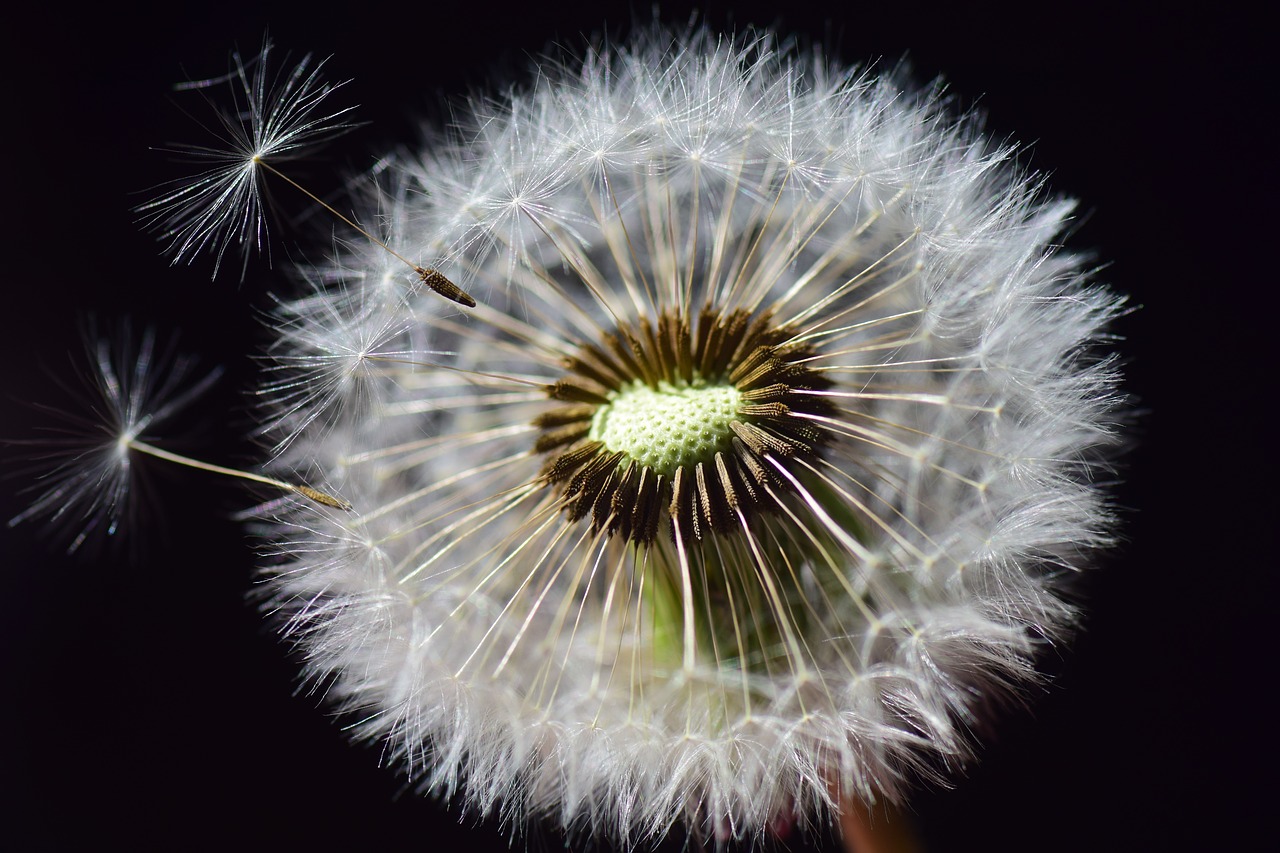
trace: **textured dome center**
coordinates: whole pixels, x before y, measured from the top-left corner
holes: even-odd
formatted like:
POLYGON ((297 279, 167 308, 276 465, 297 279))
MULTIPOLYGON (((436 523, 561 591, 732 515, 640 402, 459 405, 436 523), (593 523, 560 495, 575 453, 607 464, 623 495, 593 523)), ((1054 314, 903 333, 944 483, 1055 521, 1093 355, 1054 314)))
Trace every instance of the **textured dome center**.
POLYGON ((592 419, 589 438, 603 443, 608 450, 621 453, 660 474, 671 477, 678 468, 712 460, 715 453, 729 451, 733 434, 729 424, 739 417, 740 393, 733 385, 675 384, 660 380, 655 388, 639 382, 625 386, 613 395, 609 404, 600 406, 592 419))

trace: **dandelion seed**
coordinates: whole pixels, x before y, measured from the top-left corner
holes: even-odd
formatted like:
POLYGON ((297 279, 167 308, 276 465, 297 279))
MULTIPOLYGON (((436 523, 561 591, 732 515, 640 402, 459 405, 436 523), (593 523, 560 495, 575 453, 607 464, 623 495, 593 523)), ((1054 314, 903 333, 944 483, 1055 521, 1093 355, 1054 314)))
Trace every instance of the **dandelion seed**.
POLYGON ((191 359, 176 356, 171 349, 157 350, 155 332, 148 328, 135 346, 126 325, 118 343, 101 337, 93 342, 93 372, 87 383, 93 395, 92 416, 48 409, 64 426, 53 428, 53 436, 26 443, 37 449, 30 468, 38 475, 38 495, 27 509, 9 521, 9 527, 45 516, 53 527, 73 527, 67 550, 74 553, 96 534, 110 536, 133 527, 132 475, 135 455, 145 455, 179 465, 270 486, 302 496, 321 506, 350 511, 349 502, 312 487, 205 462, 152 445, 150 434, 166 426, 174 416, 204 395, 223 373, 217 369, 193 380, 191 359))
POLYGON ((187 146, 178 150, 210 165, 206 171, 175 183, 169 191, 138 209, 146 214, 144 221, 159 230, 175 263, 192 260, 207 249, 213 253, 215 278, 228 246, 238 244, 245 265, 252 249, 262 252, 268 246, 266 208, 260 172, 265 171, 286 183, 414 271, 419 281, 437 294, 466 307, 475 307, 475 300, 438 270, 412 262, 273 165, 298 156, 303 149, 349 130, 352 125, 343 118, 352 108, 348 107, 327 114, 321 105, 338 86, 323 82, 323 60, 310 69, 313 59, 308 54, 286 74, 270 69, 271 42, 266 42, 253 63, 246 64, 238 52, 232 54, 232 71, 226 76, 184 84, 178 88, 204 90, 228 84, 235 108, 218 113, 220 147, 187 146))
POLYGON ((193 377, 193 361, 176 356, 171 349, 157 350, 154 331, 147 329, 135 344, 126 323, 117 342, 97 338, 91 346, 93 370, 85 382, 92 399, 92 416, 52 409, 48 410, 62 425, 52 428, 50 437, 28 443, 36 449, 32 467, 39 475, 38 496, 25 511, 9 521, 10 526, 44 516, 53 526, 71 528, 68 551, 75 552, 96 534, 114 535, 133 512, 131 484, 132 452, 156 430, 166 426, 171 418, 205 393, 218 379, 222 371, 214 370, 202 377, 193 377))

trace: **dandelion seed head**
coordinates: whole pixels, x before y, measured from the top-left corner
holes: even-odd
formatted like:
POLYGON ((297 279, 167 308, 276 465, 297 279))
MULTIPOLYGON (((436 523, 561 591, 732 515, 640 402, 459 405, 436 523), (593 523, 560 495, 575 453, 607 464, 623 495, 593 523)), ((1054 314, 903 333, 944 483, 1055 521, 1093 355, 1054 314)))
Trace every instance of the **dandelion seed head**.
MULTIPOLYGON (((628 44, 541 64, 532 87, 470 105, 449 133, 432 132, 420 153, 378 162, 376 212, 388 226, 386 249, 414 265, 417 279, 386 275, 386 258, 361 250, 301 273, 309 288, 273 313, 273 372, 262 388, 277 468, 318 471, 344 498, 264 506, 272 606, 358 737, 381 741, 417 785, 518 823, 536 814, 629 843, 652 840, 679 823, 708 838, 755 838, 781 822, 820 823, 849 798, 897 800, 970 757, 985 705, 1035 680, 1035 649, 1070 633, 1077 615, 1060 587, 1109 537, 1111 517, 1095 480, 1114 441, 1115 364, 1094 353, 1122 300, 1090 282, 1082 257, 1056 247, 1072 213, 939 97, 869 71, 842 69, 766 35, 734 39, 653 29, 628 44)), ((234 171, 211 173, 156 203, 170 215, 179 257, 251 233, 255 166, 331 125, 314 111, 330 89, 303 66, 287 77, 280 96, 238 62, 233 76, 253 107, 234 171)))

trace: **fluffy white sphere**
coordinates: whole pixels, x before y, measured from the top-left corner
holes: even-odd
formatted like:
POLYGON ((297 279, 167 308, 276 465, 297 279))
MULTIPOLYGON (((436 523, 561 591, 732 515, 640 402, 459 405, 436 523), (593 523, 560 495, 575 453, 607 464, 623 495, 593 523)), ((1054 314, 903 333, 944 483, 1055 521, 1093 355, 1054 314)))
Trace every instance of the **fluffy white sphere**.
POLYGON ((784 815, 810 821, 846 797, 894 798, 968 754, 975 715, 993 698, 1033 678, 1036 643, 1061 636, 1074 622, 1058 584, 1106 540, 1110 519, 1092 476, 1111 435, 1115 369, 1092 352, 1120 300, 1086 282, 1080 257, 1055 248, 1071 212, 936 98, 774 43, 657 31, 574 64, 543 64, 531 86, 499 101, 475 102, 448 134, 434 133, 417 155, 393 159, 375 210, 394 251, 448 277, 480 301, 471 311, 439 298, 377 247, 306 274, 315 292, 283 306, 272 396, 281 466, 321 472, 354 513, 290 504, 266 513, 276 552, 270 588, 313 672, 363 736, 382 741, 422 785, 516 819, 537 813, 630 842, 659 835, 677 821, 716 837, 750 837, 784 815), (707 393, 737 406, 737 420, 685 418, 707 436, 668 470, 647 469, 599 425, 608 417, 663 417, 661 436, 684 427, 671 409, 707 393))

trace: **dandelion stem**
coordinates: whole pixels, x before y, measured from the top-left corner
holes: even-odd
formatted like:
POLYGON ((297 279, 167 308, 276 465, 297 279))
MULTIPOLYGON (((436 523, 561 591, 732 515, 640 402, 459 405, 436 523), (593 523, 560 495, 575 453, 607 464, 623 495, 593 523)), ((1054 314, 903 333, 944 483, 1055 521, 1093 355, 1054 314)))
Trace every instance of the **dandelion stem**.
POLYGON ((839 818, 839 834, 845 850, 851 853, 921 853, 922 847, 912 828, 903 816, 886 804, 878 807, 874 815, 868 806, 854 796, 842 802, 839 818))
POLYGON ((127 439, 123 442, 129 448, 167 461, 193 468, 273 486, 277 488, 299 494, 319 504, 337 509, 352 510, 351 503, 308 486, 290 483, 263 475, 233 469, 202 461, 164 450, 136 439, 127 439))

